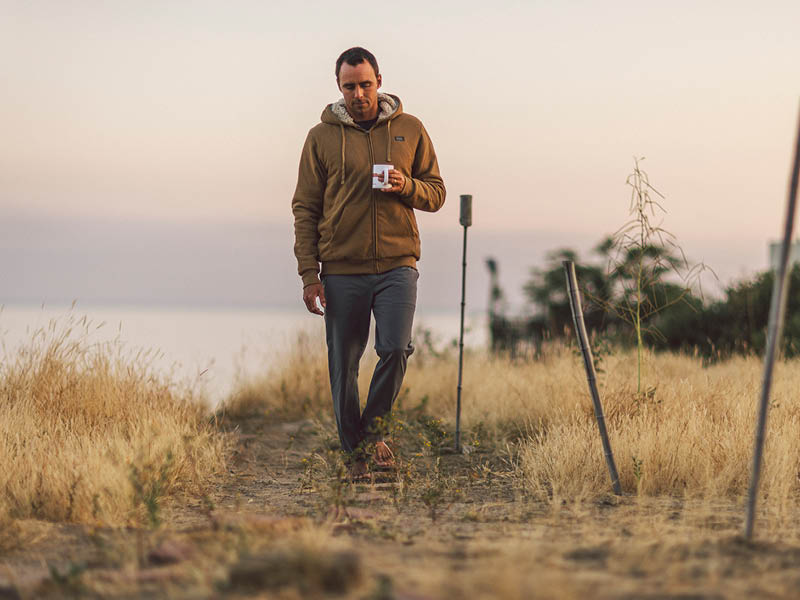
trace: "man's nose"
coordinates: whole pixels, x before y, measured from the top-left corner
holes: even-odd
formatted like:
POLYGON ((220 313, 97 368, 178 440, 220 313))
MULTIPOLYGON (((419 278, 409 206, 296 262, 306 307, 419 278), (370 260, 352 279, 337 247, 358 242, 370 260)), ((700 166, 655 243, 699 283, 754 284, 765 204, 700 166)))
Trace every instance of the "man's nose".
POLYGON ((355 97, 358 98, 362 97, 364 94, 363 90, 358 86, 357 86, 354 92, 355 97))

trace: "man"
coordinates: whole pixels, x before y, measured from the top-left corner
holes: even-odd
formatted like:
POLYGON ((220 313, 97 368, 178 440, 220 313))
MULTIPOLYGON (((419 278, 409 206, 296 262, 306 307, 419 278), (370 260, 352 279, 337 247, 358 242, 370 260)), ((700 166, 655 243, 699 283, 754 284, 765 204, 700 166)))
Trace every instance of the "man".
POLYGON ((336 84, 344 97, 323 109, 320 123, 310 130, 302 150, 297 187, 291 204, 295 221, 295 253, 303 286, 303 299, 309 312, 324 316, 332 397, 342 449, 350 456, 351 475, 358 478, 367 474, 366 456, 371 455, 379 466, 390 466, 394 460, 380 426, 390 414, 404 377, 408 357, 413 351, 411 340, 418 274, 415 263, 420 257, 420 241, 414 210, 435 212, 445 203, 445 189, 431 141, 420 120, 404 112, 399 97, 378 92, 383 82, 375 56, 356 46, 344 52, 335 63, 336 84), (368 339, 371 312, 376 320, 375 347, 379 360, 374 372, 362 414, 357 385, 359 363, 368 339), (376 164, 392 164, 387 176, 390 187, 373 190, 372 181, 376 164))

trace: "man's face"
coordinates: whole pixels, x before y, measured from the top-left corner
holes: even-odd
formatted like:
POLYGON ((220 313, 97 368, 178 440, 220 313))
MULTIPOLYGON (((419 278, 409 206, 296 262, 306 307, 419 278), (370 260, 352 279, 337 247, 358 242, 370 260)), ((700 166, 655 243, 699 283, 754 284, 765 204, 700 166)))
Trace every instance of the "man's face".
POLYGON ((376 76, 372 67, 367 61, 363 61, 354 66, 344 62, 340 68, 338 82, 339 88, 343 95, 348 112, 357 121, 369 120, 375 118, 378 113, 378 89, 381 85, 381 75, 376 76))

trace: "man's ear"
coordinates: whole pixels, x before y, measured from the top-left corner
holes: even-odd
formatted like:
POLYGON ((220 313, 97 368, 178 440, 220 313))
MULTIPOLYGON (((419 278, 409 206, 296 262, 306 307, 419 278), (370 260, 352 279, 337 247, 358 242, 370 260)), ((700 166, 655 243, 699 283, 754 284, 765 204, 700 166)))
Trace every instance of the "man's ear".
POLYGON ((339 89, 339 91, 342 91, 340 85, 338 76, 335 78, 337 89, 339 89))
POLYGON ((376 80, 377 78, 377 87, 380 88, 382 84, 382 75, 378 74, 376 80))

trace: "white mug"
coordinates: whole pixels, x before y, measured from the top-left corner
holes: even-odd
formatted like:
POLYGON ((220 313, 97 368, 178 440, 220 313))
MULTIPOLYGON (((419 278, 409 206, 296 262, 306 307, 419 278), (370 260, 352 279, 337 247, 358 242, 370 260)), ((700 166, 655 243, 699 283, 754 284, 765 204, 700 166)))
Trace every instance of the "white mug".
POLYGON ((389 170, 393 169, 393 165, 389 164, 375 164, 373 166, 372 189, 388 189, 392 187, 392 185, 389 181, 389 170), (383 176, 383 182, 380 181, 377 176, 381 172, 383 176))

